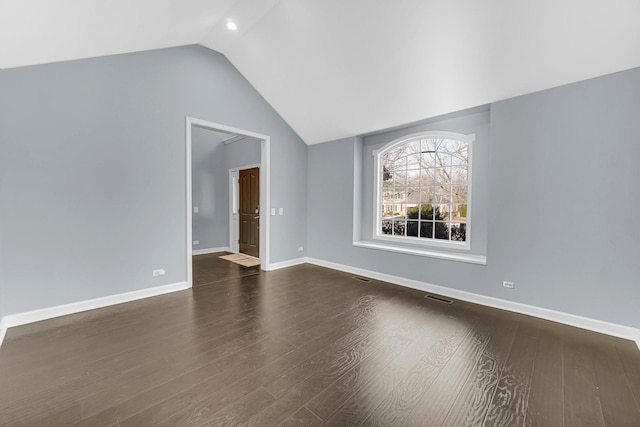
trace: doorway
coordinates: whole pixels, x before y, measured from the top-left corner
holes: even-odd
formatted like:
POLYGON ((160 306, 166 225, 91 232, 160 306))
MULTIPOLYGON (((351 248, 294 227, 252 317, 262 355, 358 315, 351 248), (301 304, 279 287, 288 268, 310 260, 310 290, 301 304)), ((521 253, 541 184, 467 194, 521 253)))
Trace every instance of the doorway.
POLYGON ((259 168, 239 170, 239 251, 244 254, 259 258, 259 239, 260 199, 260 191, 259 168))
POLYGON ((260 268, 265 271, 269 270, 270 255, 269 251, 270 233, 270 219, 268 215, 259 215, 260 211, 269 212, 270 200, 270 181, 269 177, 270 163, 270 136, 227 126, 190 117, 186 117, 186 225, 186 259, 187 283, 189 287, 193 287, 193 269, 192 262, 193 250, 192 246, 193 228, 193 221, 192 214, 193 210, 192 189, 192 128, 196 127, 223 133, 230 135, 223 142, 227 144, 247 138, 258 140, 260 144, 260 165, 255 176, 258 198, 259 203, 255 203, 253 218, 254 224, 254 234, 252 242, 250 233, 248 237, 249 246, 248 251, 254 250, 255 256, 260 259, 260 268), (256 207, 258 211, 256 216, 256 207))

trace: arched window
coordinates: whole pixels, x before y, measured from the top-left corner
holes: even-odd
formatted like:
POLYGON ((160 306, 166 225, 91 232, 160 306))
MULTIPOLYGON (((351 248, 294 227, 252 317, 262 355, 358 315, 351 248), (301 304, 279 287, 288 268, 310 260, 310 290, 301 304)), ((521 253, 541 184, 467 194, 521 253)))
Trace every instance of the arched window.
POLYGON ((470 249, 471 150, 475 135, 465 135, 449 132, 423 132, 393 141, 374 152, 376 176, 376 216, 374 238, 422 244, 455 247, 462 249, 470 249))

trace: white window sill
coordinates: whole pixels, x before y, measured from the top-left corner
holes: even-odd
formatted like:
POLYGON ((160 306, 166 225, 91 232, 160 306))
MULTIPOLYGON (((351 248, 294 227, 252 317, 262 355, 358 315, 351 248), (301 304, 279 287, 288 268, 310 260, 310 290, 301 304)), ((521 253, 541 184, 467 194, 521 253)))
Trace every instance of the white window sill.
POLYGON ((356 241, 352 244, 357 247, 395 252, 408 254, 435 258, 482 265, 487 265, 487 258, 483 255, 476 255, 464 253, 458 253, 435 250, 410 247, 384 243, 367 241, 356 241))

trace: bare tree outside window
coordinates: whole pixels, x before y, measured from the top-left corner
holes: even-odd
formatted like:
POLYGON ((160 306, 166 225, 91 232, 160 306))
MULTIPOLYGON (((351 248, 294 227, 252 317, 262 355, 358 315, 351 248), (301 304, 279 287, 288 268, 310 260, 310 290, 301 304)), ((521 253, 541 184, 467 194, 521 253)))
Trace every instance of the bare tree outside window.
POLYGON ((381 212, 379 227, 379 235, 464 243, 467 239, 467 226, 470 141, 444 137, 419 136, 379 151, 381 191, 379 198, 379 208, 381 212))

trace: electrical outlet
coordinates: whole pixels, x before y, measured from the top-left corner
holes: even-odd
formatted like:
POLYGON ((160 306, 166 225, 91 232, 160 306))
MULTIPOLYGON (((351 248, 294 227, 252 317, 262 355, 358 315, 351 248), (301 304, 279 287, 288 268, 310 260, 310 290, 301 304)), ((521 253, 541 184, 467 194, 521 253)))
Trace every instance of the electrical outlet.
POLYGON ((153 270, 152 275, 153 273, 153 277, 157 277, 165 275, 166 273, 164 269, 156 269, 158 270, 153 270))
POLYGON ((195 240, 192 242, 194 246, 197 245, 201 244, 200 243, 199 240, 195 240))
POLYGON ((502 285, 505 288, 511 289, 514 289, 514 282, 504 281, 503 280, 502 285))
POLYGON ((195 213, 199 213, 199 207, 195 206, 193 208, 193 212, 195 213))
POLYGON ((298 249, 299 252, 302 252, 303 250, 303 246, 299 246, 298 249))

